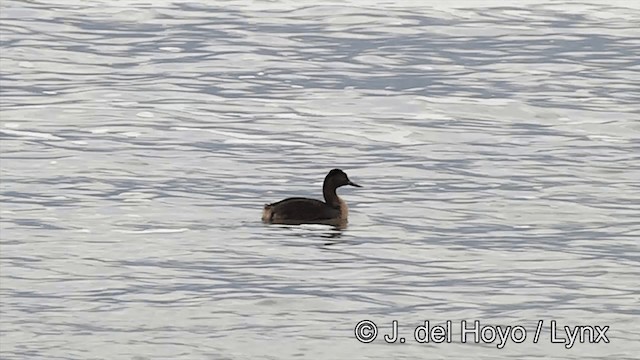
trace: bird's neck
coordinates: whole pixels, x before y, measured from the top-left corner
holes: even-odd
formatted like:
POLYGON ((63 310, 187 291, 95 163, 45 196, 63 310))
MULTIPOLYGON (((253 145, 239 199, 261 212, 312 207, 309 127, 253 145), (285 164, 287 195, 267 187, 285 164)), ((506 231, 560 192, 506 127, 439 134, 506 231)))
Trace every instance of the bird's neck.
POLYGON ((341 201, 336 192, 336 188, 327 184, 326 183, 323 187, 323 193, 325 201, 327 204, 335 208, 340 208, 341 202, 341 201))

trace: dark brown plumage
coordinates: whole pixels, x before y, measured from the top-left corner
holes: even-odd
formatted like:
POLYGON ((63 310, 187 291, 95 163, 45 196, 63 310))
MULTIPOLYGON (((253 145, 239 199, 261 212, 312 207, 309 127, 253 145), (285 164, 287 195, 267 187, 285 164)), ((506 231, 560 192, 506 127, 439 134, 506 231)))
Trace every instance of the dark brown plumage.
POLYGON ((313 199, 300 197, 290 198, 274 203, 265 205, 263 211, 262 220, 269 223, 292 224, 313 223, 342 224, 347 222, 348 214, 348 208, 345 202, 336 194, 336 189, 342 186, 347 185, 362 187, 352 182, 351 182, 343 171, 339 169, 332 169, 325 178, 323 185, 323 194, 325 202, 313 199))

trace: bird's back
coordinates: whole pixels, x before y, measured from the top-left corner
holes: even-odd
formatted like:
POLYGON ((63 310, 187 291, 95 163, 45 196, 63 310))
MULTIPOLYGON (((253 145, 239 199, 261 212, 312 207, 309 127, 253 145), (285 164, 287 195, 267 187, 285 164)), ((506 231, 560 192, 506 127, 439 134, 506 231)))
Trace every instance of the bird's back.
POLYGON ((326 220, 336 220, 341 218, 341 212, 339 208, 335 208, 322 201, 306 198, 290 198, 271 204, 265 205, 262 219, 269 222, 278 223, 305 222, 316 222, 326 220))

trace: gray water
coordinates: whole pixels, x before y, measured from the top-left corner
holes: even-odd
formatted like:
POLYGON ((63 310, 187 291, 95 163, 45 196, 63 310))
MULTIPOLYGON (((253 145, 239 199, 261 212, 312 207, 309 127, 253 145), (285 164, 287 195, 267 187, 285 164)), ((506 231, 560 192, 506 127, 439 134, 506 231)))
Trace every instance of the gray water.
POLYGON ((518 2, 518 8, 500 1, 464 2, 374 2, 247 1, 203 2, 69 1, 3 1, 1 39, 1 327, 1 359, 503 359, 637 359, 640 351, 640 5, 636 2, 518 2), (322 178, 337 166, 364 188, 341 188, 339 192, 350 206, 349 226, 343 230, 321 225, 283 226, 261 224, 261 205, 292 196, 321 197, 322 178), (495 326, 521 326, 527 333, 522 343, 485 343, 461 342, 461 320, 495 326), (563 327, 588 326, 604 331, 609 343, 551 343, 551 320, 557 321, 557 338, 566 337, 563 327), (433 327, 452 320, 452 343, 417 343, 412 332, 427 319, 433 327), (357 322, 367 319, 378 324, 379 334, 373 343, 360 343, 353 332, 357 322), (405 344, 384 341, 396 319, 405 344), (534 338, 539 320, 543 320, 537 343, 534 338))

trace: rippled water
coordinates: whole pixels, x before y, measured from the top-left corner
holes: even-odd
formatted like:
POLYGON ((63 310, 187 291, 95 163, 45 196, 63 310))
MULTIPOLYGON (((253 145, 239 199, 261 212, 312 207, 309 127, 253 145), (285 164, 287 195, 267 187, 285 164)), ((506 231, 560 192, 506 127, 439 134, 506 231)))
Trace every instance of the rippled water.
POLYGON ((2 1, 1 60, 1 315, 3 359, 330 359, 498 358, 635 359, 640 352, 640 37, 640 5, 634 2, 519 2, 519 8, 496 1, 435 3, 395 2, 202 2, 68 1, 2 1), (291 196, 321 197, 321 179, 330 168, 341 167, 364 188, 344 188, 339 192, 351 206, 349 228, 339 230, 323 226, 266 226, 260 222, 262 204, 291 196), (527 340, 504 345, 460 343, 460 321, 480 320, 482 325, 524 326, 527 340), (565 345, 550 342, 550 320, 562 326, 609 326, 607 343, 565 345), (417 344, 412 333, 426 319, 434 325, 453 320, 453 342, 417 344), (354 325, 367 318, 380 326, 375 342, 363 344, 355 339, 354 325), (406 344, 383 341, 395 319, 406 344), (538 320, 544 320, 538 343, 533 342, 538 320))

